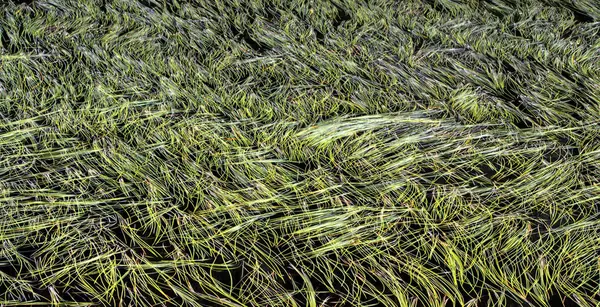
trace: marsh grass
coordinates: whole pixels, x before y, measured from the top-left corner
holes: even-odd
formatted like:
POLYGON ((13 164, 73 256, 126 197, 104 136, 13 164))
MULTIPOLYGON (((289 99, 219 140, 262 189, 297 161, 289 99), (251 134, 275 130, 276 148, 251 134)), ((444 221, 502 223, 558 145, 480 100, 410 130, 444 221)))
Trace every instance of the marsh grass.
POLYGON ((313 306, 597 306, 600 302, 600 224, 598 220, 600 161, 600 11, 596 1, 510 0, 311 1, 295 0, 134 1, 108 0, 0 1, 0 306, 313 306))

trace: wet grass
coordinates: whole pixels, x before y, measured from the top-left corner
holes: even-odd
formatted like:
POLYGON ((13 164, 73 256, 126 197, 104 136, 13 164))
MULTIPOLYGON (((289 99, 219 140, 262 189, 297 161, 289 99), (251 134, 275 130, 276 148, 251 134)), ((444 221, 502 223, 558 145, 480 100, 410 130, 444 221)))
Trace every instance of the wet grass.
POLYGON ((231 0, 200 1, 124 0, 0 1, 0 305, 87 306, 597 306, 600 302, 600 184, 600 10, 594 1, 529 0, 525 1, 428 0, 392 1, 333 0, 329 1, 231 0))

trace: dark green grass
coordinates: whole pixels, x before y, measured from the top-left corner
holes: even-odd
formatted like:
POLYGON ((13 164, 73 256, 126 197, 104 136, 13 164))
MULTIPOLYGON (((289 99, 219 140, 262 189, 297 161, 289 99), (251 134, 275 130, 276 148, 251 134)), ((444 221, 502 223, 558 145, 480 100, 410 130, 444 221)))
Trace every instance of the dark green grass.
POLYGON ((0 305, 55 306, 542 306, 597 306, 600 302, 600 219, 600 4, 593 0, 480 0, 330 0, 224 0, 200 1, 114 0, 0 1, 0 305))

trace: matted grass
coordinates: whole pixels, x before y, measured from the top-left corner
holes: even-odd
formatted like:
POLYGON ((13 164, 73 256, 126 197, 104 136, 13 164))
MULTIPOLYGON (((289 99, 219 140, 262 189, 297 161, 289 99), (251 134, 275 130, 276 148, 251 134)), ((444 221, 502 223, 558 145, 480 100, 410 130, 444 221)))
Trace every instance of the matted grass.
POLYGON ((109 0, 4 0, 0 8, 0 305, 111 306, 557 306, 564 304, 593 307, 600 303, 600 124, 600 4, 594 0, 403 0, 213 0, 209 1, 109 0))

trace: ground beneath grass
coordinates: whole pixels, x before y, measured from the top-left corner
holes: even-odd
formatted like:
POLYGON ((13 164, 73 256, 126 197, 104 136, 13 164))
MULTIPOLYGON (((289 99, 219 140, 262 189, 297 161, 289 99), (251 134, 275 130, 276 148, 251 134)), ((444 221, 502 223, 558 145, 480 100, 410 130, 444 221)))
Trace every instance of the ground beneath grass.
POLYGON ((600 300, 600 2, 593 0, 406 0, 195 0, 4 0, 0 7, 0 306, 310 306, 598 306, 600 300))

